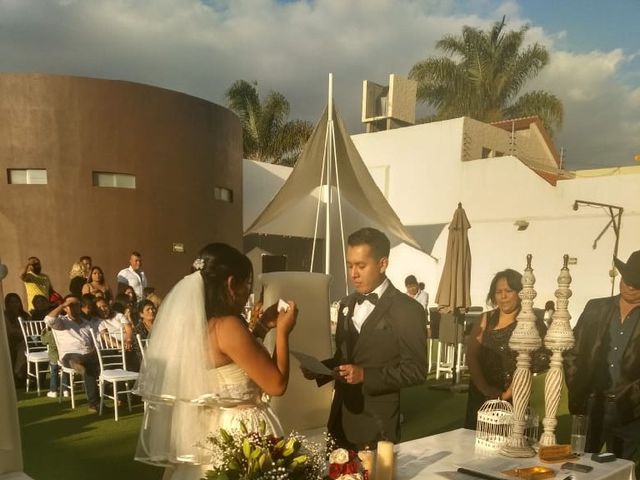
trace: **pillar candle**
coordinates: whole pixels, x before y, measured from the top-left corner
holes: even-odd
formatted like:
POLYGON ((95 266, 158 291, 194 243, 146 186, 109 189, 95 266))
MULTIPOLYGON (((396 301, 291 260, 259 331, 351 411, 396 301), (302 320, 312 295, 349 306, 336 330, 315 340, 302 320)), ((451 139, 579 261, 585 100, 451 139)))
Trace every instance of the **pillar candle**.
POLYGON ((362 468, 368 472, 368 477, 370 480, 374 480, 374 452, 368 449, 358 451, 358 456, 361 462, 362 468))
POLYGON ((377 445, 377 454, 375 472, 375 480, 393 480, 394 474, 394 465, 395 461, 394 456, 394 443, 387 441, 379 441, 377 445))

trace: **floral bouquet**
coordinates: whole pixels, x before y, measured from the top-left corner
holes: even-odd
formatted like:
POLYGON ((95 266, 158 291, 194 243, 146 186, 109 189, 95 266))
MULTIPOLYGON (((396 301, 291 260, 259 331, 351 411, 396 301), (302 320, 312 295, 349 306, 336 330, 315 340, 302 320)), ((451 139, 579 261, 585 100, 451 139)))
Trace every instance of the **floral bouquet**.
POLYGON ((210 435, 207 440, 207 446, 212 452, 212 469, 206 472, 205 480, 319 480, 325 479, 326 465, 325 447, 307 440, 304 436, 294 433, 287 437, 280 438, 265 433, 266 427, 263 421, 258 432, 249 432, 244 424, 240 423, 240 430, 231 432, 221 429, 215 434, 210 435))
POLYGON ((266 434, 266 424, 262 422, 258 432, 249 432, 245 424, 241 422, 239 431, 228 431, 222 428, 215 434, 211 434, 203 447, 211 450, 213 467, 206 472, 204 479, 209 480, 368 480, 369 472, 364 469, 356 452, 334 447, 335 443, 332 438, 328 437, 325 445, 310 441, 300 434, 293 433, 288 437, 277 437, 271 434, 266 434), (328 449, 332 452, 327 456, 328 449))
POLYGON ((328 478, 332 480, 368 480, 369 476, 369 472, 363 469, 357 453, 352 451, 341 448, 339 448, 332 451, 329 456, 329 461, 328 478))

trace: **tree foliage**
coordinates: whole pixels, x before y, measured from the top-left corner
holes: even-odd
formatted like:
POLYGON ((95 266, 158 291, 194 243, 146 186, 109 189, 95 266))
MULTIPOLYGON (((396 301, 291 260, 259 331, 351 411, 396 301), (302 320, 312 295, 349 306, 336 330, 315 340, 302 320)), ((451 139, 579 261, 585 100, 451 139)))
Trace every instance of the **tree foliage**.
POLYGON ((290 166, 294 165, 305 144, 313 130, 313 125, 309 122, 301 120, 294 120, 288 121, 289 109, 289 102, 280 92, 270 92, 262 102, 257 91, 257 82, 248 82, 244 80, 238 80, 231 85, 226 94, 229 108, 239 116, 242 125, 244 158, 290 166))
POLYGON ((519 95, 529 80, 537 76, 549 61, 549 55, 545 47, 537 43, 523 47, 528 26, 505 32, 505 17, 486 31, 468 26, 463 27, 461 36, 445 36, 437 42, 436 48, 447 55, 439 57, 432 57, 417 63, 411 69, 409 77, 418 82, 417 99, 433 108, 435 112, 428 120, 441 120, 465 116, 486 122, 491 122, 527 116, 537 115, 550 132, 561 128, 563 120, 563 107, 561 101, 552 93, 536 90, 519 95))

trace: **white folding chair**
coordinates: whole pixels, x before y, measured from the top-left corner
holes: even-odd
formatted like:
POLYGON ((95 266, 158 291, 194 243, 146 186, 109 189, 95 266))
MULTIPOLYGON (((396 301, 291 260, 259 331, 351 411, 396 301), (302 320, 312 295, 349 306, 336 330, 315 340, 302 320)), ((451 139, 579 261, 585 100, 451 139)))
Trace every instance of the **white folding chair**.
POLYGON ((40 372, 44 373, 48 372, 49 361, 47 347, 42 343, 41 336, 46 326, 44 320, 25 320, 20 317, 18 318, 25 344, 25 353, 27 364, 27 370, 26 391, 29 392, 30 376, 36 379, 37 392, 40 396, 40 372), (46 369, 41 371, 39 366, 43 363, 47 365, 46 369), (32 363, 35 367, 35 374, 31 368, 32 363))
MULTIPOLYGON (((91 333, 98 357, 101 371, 99 378, 100 404, 99 414, 102 414, 105 397, 113 400, 115 420, 118 421, 118 393, 126 393, 128 403, 129 411, 131 411, 131 383, 138 379, 138 372, 126 371, 126 363, 124 346, 124 342, 119 341, 110 334, 97 336, 92 329, 91 333), (105 388, 105 383, 110 383, 114 386, 112 395, 107 394, 105 388), (118 392, 118 386, 119 382, 124 382, 125 386, 124 390, 118 392)), ((121 328, 119 338, 123 338, 123 333, 121 328)))
MULTIPOLYGON (((71 402, 72 409, 75 409, 75 384, 85 385, 83 379, 75 377, 77 376, 81 377, 80 373, 76 372, 73 368, 65 366, 62 362, 62 358, 60 357, 57 363, 60 369, 59 390, 58 400, 61 404, 64 391, 68 391, 71 402), (69 379, 68 384, 65 385, 64 380, 64 374, 67 374, 69 379)), ((60 353, 58 334, 58 330, 52 329, 54 339, 59 355, 60 353)))
POLYGON ((140 334, 136 334, 136 339, 142 358, 142 362, 144 362, 145 358, 145 351, 147 347, 148 343, 148 338, 142 338, 140 334))

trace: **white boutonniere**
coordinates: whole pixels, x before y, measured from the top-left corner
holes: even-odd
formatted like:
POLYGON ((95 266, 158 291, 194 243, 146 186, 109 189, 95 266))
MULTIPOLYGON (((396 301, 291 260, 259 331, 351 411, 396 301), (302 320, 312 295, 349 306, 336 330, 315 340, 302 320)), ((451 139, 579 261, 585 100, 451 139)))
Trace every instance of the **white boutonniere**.
POLYGON ((349 311, 349 310, 348 306, 344 306, 342 310, 342 315, 346 317, 349 311))

